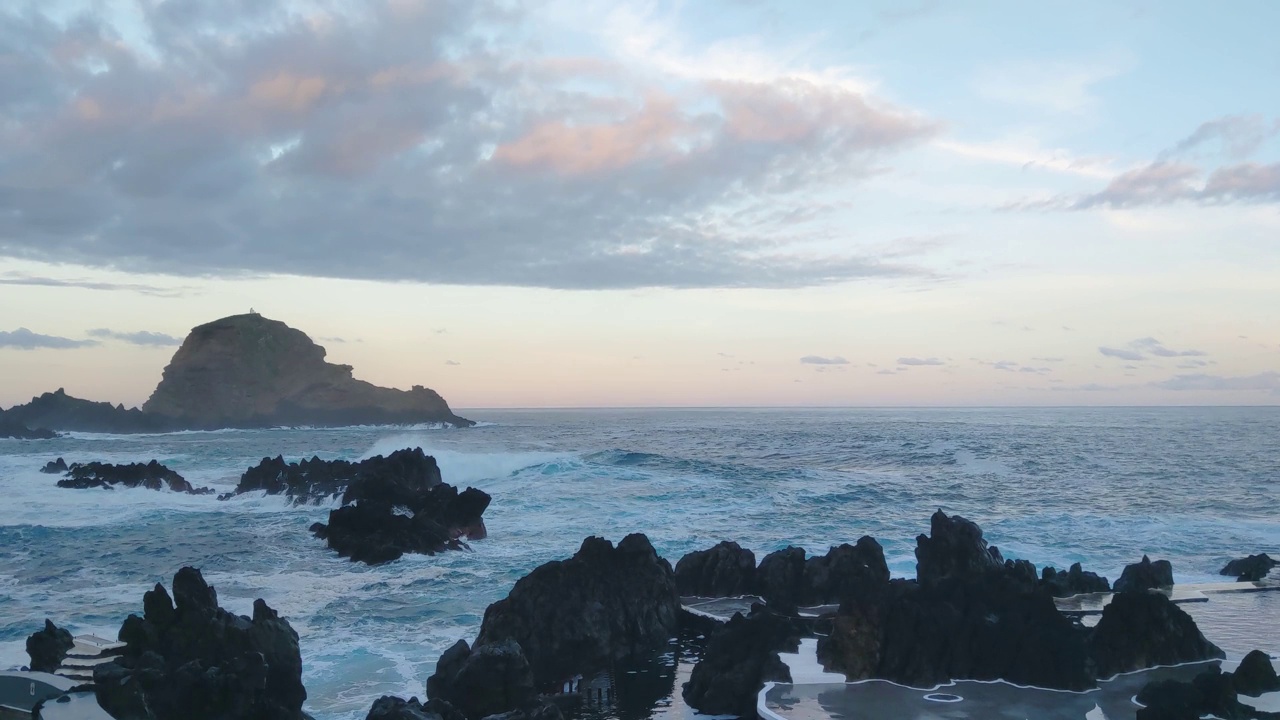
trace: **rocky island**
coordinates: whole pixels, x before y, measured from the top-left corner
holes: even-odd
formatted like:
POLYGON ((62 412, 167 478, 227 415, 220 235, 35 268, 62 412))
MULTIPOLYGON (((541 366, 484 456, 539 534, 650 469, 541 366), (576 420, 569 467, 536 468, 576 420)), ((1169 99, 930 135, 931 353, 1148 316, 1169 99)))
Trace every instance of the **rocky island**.
POLYGON ((327 426, 436 423, 457 427, 475 424, 454 414, 439 393, 418 385, 409 390, 380 387, 353 377, 353 367, 326 362, 326 350, 300 331, 255 313, 226 317, 192 329, 163 372, 163 378, 141 409, 75 398, 58 389, 0 413, 0 426, 63 431, 126 433, 288 426, 327 426))

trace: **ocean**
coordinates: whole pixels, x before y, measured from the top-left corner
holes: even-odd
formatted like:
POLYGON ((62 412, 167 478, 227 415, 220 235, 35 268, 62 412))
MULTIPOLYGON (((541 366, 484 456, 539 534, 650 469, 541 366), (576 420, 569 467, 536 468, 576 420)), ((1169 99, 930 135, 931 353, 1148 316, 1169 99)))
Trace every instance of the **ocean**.
MULTIPOLYGON (((1177 583, 1223 581, 1216 571, 1230 558, 1280 549, 1280 408, 1098 409, 764 409, 459 411, 482 424, 469 429, 363 427, 129 435, 75 434, 51 441, 0 441, 0 669, 25 664, 24 639, 48 618, 74 632, 114 637, 127 614, 141 611, 142 593, 186 564, 199 567, 231 611, 248 614, 257 596, 286 616, 301 636, 308 710, 319 720, 357 720, 381 694, 419 695, 439 653, 460 638, 474 639, 485 609, 536 565, 571 555, 587 535, 616 539, 642 531, 673 565, 684 553, 730 538, 762 555, 794 543, 814 553, 868 534, 881 541, 894 576, 914 576, 914 540, 938 508, 975 520, 1005 555, 1064 568, 1074 562, 1112 578, 1144 554, 1171 560, 1177 583), (290 506, 283 498, 249 494, 227 501, 160 491, 61 489, 38 469, 48 460, 128 462, 158 460, 197 485, 229 491, 245 469, 267 456, 356 459, 417 446, 437 457, 447 483, 481 488, 494 497, 485 518, 490 538, 472 543, 472 551, 406 558, 373 568, 341 560, 306 530, 332 506, 290 506)), ((1223 647, 1237 654, 1248 641, 1279 652, 1280 603, 1254 603, 1246 620, 1267 612, 1261 635, 1252 629, 1223 647)), ((655 698, 652 714, 687 713, 678 696, 655 698)))

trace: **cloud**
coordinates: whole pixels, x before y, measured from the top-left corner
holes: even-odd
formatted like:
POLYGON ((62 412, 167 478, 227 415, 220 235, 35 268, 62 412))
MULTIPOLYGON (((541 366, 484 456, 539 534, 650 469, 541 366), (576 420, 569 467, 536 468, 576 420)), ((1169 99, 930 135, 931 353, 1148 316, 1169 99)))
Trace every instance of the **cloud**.
POLYGON ((165 334, 146 331, 128 332, 121 332, 103 328, 87 330, 88 335, 96 338, 116 340, 139 346, 177 346, 181 344, 181 339, 165 334))
POLYGON ((1098 350, 1102 355, 1130 361, 1137 361, 1145 359, 1144 355, 1138 351, 1114 348, 1106 347, 1099 347, 1098 350))
POLYGON ((1065 358, 1059 357, 1033 357, 1032 360, 1039 362, 1058 363, 1063 362, 1065 358))
MULTIPOLYGON (((91 9, 53 21, 36 10, 0 14, 0 37, 19 38, 0 67, 0 152, 7 170, 0 179, 0 256, 193 277, 272 273, 344 278, 580 289, 656 287, 802 287, 870 278, 920 278, 930 274, 902 261, 844 250, 827 256, 808 249, 828 231, 813 191, 853 187, 884 168, 887 160, 937 134, 937 123, 877 96, 846 69, 731 53, 679 54, 669 31, 647 41, 624 16, 611 23, 638 35, 607 46, 614 56, 556 56, 543 51, 544 19, 501 1, 320 3, 266 0, 232 3, 142 3, 125 24, 91 9)), ((599 35, 595 18, 578 11, 572 33, 599 35)))
POLYGON ((23 350, 48 349, 73 349, 98 345, 98 341, 90 340, 77 340, 35 333, 23 327, 13 331, 0 331, 0 348, 5 348, 23 350))
POLYGON ((316 338, 318 341, 325 342, 341 344, 345 344, 347 340, 341 337, 333 336, 321 336, 316 338))
MULTIPOLYGON (((446 360, 444 364, 448 366, 460 366, 461 364, 462 363, 452 360, 446 360)), ((636 359, 638 358, 634 358, 632 359, 636 359)))
POLYGON ((161 297, 180 297, 189 293, 192 288, 182 287, 169 288, 143 284, 102 282, 83 279, 63 279, 32 275, 19 272, 8 271, 0 274, 0 285, 78 288, 103 291, 127 291, 161 297))
POLYGON ((1106 385, 1095 383, 1089 383, 1078 385, 1054 385, 1049 388, 1053 391, 1105 392, 1115 391, 1121 389, 1121 386, 1106 385))
POLYGON ((1159 340, 1151 337, 1145 337, 1129 342, 1126 348, 1098 347, 1099 351, 1102 355, 1130 361, 1138 361, 1145 360, 1149 356, 1165 358, 1182 357, 1198 357, 1208 355, 1204 351, 1192 349, 1186 350, 1176 350, 1165 347, 1159 340))
POLYGON ((802 364, 821 365, 845 365, 850 364, 848 360, 841 356, 836 356, 828 357, 813 355, 808 355, 803 357, 798 361, 802 364))
POLYGON ((1167 390, 1178 391, 1275 391, 1280 390, 1280 372, 1270 371, 1248 376, 1220 376, 1201 373, 1176 375, 1169 379, 1151 384, 1156 387, 1167 390))
POLYGON ((1226 116, 1202 123, 1196 130, 1162 154, 1161 159, 1184 154, 1210 144, 1217 144, 1226 156, 1236 159, 1243 159, 1253 154, 1269 139, 1280 133, 1280 121, 1269 123, 1259 114, 1226 116))
POLYGON ((910 366, 941 366, 947 363, 937 358, 932 357, 928 358, 905 357, 901 357, 896 360, 899 365, 910 366))
POLYGON ((1002 210, 1086 210, 1098 208, 1121 209, 1189 202, 1205 205, 1217 205, 1237 202, 1248 203, 1265 203, 1280 202, 1280 163, 1262 164, 1249 162, 1217 168, 1202 180, 1203 171, 1197 166, 1175 161, 1157 161, 1146 166, 1125 172, 1117 176, 1100 192, 1079 196, 1060 195, 1046 200, 1019 201, 1002 206, 1002 210))

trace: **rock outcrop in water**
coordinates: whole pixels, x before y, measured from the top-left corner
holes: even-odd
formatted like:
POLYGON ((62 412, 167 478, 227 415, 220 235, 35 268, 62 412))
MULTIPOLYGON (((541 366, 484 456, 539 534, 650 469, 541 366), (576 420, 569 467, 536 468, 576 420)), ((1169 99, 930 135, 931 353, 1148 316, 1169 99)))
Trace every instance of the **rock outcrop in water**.
POLYGON ((31 660, 30 669, 35 672, 51 673, 58 669, 67 655, 74 648, 74 640, 70 632, 53 624, 51 620, 46 619, 44 628, 28 637, 26 641, 26 650, 31 660))
POLYGON ((487 494, 470 486, 461 492, 443 481, 435 458, 427 455, 418 447, 355 462, 314 458, 290 465, 281 458, 267 458, 244 474, 235 491, 219 497, 224 500, 238 494, 257 491, 286 495, 296 504, 313 503, 341 496, 341 507, 330 512, 327 523, 313 523, 311 531, 344 557, 372 565, 399 559, 404 553, 432 554, 449 549, 463 549, 462 540, 478 540, 488 536, 482 517, 492 498, 487 494))
POLYGON ((465 720, 465 715, 448 703, 438 700, 430 700, 424 704, 415 697, 407 701, 394 696, 384 696, 375 701, 366 717, 366 720, 465 720))
POLYGON ((1045 567, 1042 572, 1041 583, 1054 597, 1068 597, 1081 594, 1110 592, 1111 588, 1108 579, 1092 572, 1084 571, 1080 563, 1074 563, 1068 570, 1064 572, 1052 567, 1045 567))
POLYGON ((69 467, 63 458, 60 457, 53 461, 48 462, 41 470, 42 473, 49 474, 64 474, 69 471, 69 467))
POLYGON ((792 682, 791 670, 779 657, 780 651, 797 652, 800 638, 808 632, 793 619, 773 612, 756 604, 748 617, 737 613, 711 636, 701 661, 694 667, 689 681, 683 685, 682 696, 686 702, 704 714, 754 717, 756 709, 756 694, 765 682, 792 682))
POLYGON ((253 313, 224 318, 193 329, 165 368, 163 378, 143 407, 146 414, 168 418, 180 425, 191 428, 252 427, 287 425, 333 425, 439 423, 466 427, 474 423, 454 415, 440 395, 419 385, 408 391, 379 387, 352 377, 352 367, 325 362, 326 351, 303 332, 253 313))
POLYGON ((1269 557, 1266 553, 1262 553, 1231 561, 1219 571, 1221 575, 1236 577, 1238 581, 1245 582, 1259 581, 1268 575, 1270 571, 1280 563, 1269 557))
POLYGON ((327 426, 436 423, 463 428, 475 424, 454 414, 439 393, 418 385, 408 391, 381 387, 354 378, 352 366, 327 363, 325 350, 305 334, 282 323, 252 313, 224 318, 192 329, 165 369, 162 379, 141 409, 75 398, 60 389, 0 412, 0 438, 7 428, 46 428, 50 431, 73 431, 107 433, 137 433, 230 428, 258 428, 284 425, 327 426))
POLYGON ((560 713, 537 698, 536 688, 556 685, 570 678, 601 670, 616 660, 662 648, 677 631, 679 603, 674 574, 669 563, 658 556, 646 536, 633 533, 615 546, 604 538, 588 537, 570 560, 547 562, 517 582, 507 597, 489 606, 474 646, 461 641, 443 654, 427 684, 428 696, 450 702, 472 720, 495 714, 516 713, 521 717, 551 720, 560 713))
POLYGON ((165 432, 183 429, 166 418, 147 414, 136 408, 126 409, 121 405, 85 400, 68 395, 63 388, 48 392, 32 399, 29 403, 15 406, 3 412, 3 418, 8 422, 20 423, 33 428, 37 427, 60 431, 111 433, 165 432))
MULTIPOLYGON (((57 482, 58 488, 87 489, 94 488, 113 489, 117 486, 132 488, 142 487, 153 490, 168 489, 172 491, 198 495, 213 494, 213 490, 209 488, 195 488, 179 474, 152 459, 149 463, 112 464, 97 462, 71 464, 66 470, 66 477, 57 482)), ((57 472, 58 462, 50 462, 41 470, 48 473, 57 472)))
POLYGON ((296 631, 261 599, 254 601, 252 618, 234 615, 219 607, 216 594, 196 569, 184 567, 173 577, 173 597, 159 584, 143 597, 144 616, 130 615, 119 631, 119 639, 126 644, 120 657, 94 668, 94 687, 100 705, 115 718, 146 718, 150 720, 302 720, 306 692, 301 680, 302 664, 296 631))
POLYGON ((8 417, 5 412, 0 411, 0 439, 37 440, 57 438, 58 434, 52 431, 41 427, 33 428, 15 418, 8 417))
POLYGON ((1123 570, 1120 578, 1114 583, 1114 589, 1117 593, 1129 591, 1168 588, 1174 585, 1171 563, 1166 560, 1151 561, 1145 554, 1140 562, 1128 565, 1123 570))

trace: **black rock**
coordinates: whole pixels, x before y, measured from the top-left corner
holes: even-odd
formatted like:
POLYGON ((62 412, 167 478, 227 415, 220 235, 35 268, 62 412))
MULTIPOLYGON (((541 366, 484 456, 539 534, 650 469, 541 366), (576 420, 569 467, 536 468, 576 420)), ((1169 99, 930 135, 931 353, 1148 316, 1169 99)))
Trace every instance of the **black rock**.
MULTIPOLYGON (((67 470, 65 478, 57 482, 58 487, 78 489, 103 488, 112 489, 117 485, 130 488, 141 487, 157 491, 167 487, 170 491, 201 495, 214 493, 210 488, 195 488, 179 474, 152 459, 149 463, 135 463, 116 465, 101 462, 73 463, 67 470)), ((49 473, 51 464, 46 466, 45 471, 49 473)))
POLYGON ((779 659, 779 651, 797 651, 802 630, 794 620, 756 605, 748 617, 736 614, 712 635, 702 658, 692 670, 689 681, 683 684, 682 696, 687 703, 703 714, 754 717, 757 694, 766 681, 791 682, 792 678, 788 666, 779 659))
POLYGON ((1207 715, 1228 720, 1243 720, 1251 718, 1280 717, 1269 713, 1259 713, 1253 708, 1239 702, 1231 675, 1225 674, 1217 667, 1197 675, 1190 681, 1165 680, 1149 683, 1140 690, 1135 699, 1144 706, 1137 714, 1138 720, 1196 720, 1207 715))
POLYGON ((415 696, 408 701, 392 696, 383 696, 374 702, 365 720, 465 720, 465 716, 450 704, 442 700, 434 699, 422 704, 415 696))
POLYGON ((923 586, 953 577, 963 577, 1004 568, 1004 560, 997 549, 988 546, 978 525, 960 516, 948 516, 939 509, 931 518, 930 536, 921 535, 917 537, 917 579, 923 586))
POLYGON ((181 429, 170 419, 147 414, 136 408, 126 410, 122 405, 84 400, 67 395, 60 387, 56 392, 48 392, 32 399, 29 403, 12 407, 5 412, 3 417, 6 422, 24 425, 31 428, 48 428, 52 430, 113 433, 164 432, 181 429))
POLYGON ((51 474, 65 474, 69 470, 68 466, 63 458, 60 457, 53 461, 48 462, 41 470, 42 473, 51 474))
POLYGON ((844 672, 851 681, 878 677, 914 687, 929 687, 953 679, 991 680, 1002 679, 1016 684, 1067 690, 1084 690, 1095 686, 1085 647, 1086 630, 1074 624, 1058 611, 1049 593, 1026 580, 1022 572, 1005 572, 1001 569, 965 576, 953 576, 925 585, 910 580, 894 580, 881 589, 865 591, 846 599, 835 617, 830 635, 819 639, 817 655, 827 669, 844 672))
POLYGON ((1089 650, 1095 664, 1098 678, 1105 679, 1117 674, 1164 665, 1174 665, 1225 657, 1224 652, 1204 637, 1191 617, 1161 593, 1119 592, 1104 609, 1100 619, 1089 636, 1089 650))
POLYGON ((57 433, 42 427, 30 427, 15 416, 11 416, 0 410, 0 439, 7 438, 22 440, 33 440, 52 439, 58 437, 57 433))
POLYGON ((1041 584, 1055 597, 1068 597, 1081 594, 1110 592, 1111 588, 1108 579, 1091 572, 1083 571, 1081 563, 1074 563, 1067 572, 1059 571, 1052 567, 1044 567, 1041 578, 1041 584))
POLYGON ((1141 591, 1152 589, 1173 587, 1174 583, 1171 564, 1168 560, 1151 561, 1145 554, 1139 563, 1131 564, 1125 567, 1120 578, 1114 583, 1114 589, 1117 593, 1141 591))
POLYGON ((1220 571, 1220 575, 1235 576, 1240 581, 1259 581, 1268 574, 1270 570, 1277 566, 1280 562, 1270 558, 1266 553, 1262 553, 1231 561, 1220 571))
POLYGON ((795 608, 804 602, 804 579, 806 563, 806 552, 801 548, 793 546, 768 554, 763 558, 756 572, 756 591, 774 609, 786 609, 795 608))
POLYGON ((35 672, 51 673, 58 669, 69 652, 74 646, 74 641, 70 632, 53 624, 51 620, 46 619, 44 629, 29 636, 26 641, 26 650, 31 659, 30 669, 35 672))
POLYGON ((448 702, 471 720, 478 720, 489 716, 529 707, 537 702, 533 673, 528 661, 520 646, 514 640, 506 639, 471 649, 463 640, 458 642, 443 654, 437 664, 436 673, 428 678, 427 689, 429 697, 448 702))
POLYGON ((169 594, 159 585, 144 595, 144 618, 131 614, 122 626, 118 638, 126 644, 120 657, 94 667, 94 685, 99 704, 115 718, 146 718, 150 720, 302 720, 306 692, 301 681, 301 661, 297 632, 261 599, 254 601, 252 618, 232 614, 218 606, 216 593, 194 568, 184 567, 174 576, 172 604, 169 594))
POLYGON ((756 568, 755 556, 751 551, 740 547, 736 542, 724 541, 707 550, 692 552, 686 555, 676 564, 674 572, 678 591, 683 596, 718 597, 734 597, 748 594, 754 591, 756 568))
POLYGON ((679 604, 674 574, 669 563, 657 555, 646 536, 632 533, 615 546, 599 537, 587 538, 572 559, 544 563, 516 583, 507 598, 488 606, 473 651, 507 640, 516 641, 527 658, 538 686, 553 685, 578 674, 587 675, 606 666, 612 661, 662 648, 677 631, 679 604))
POLYGON ((890 575, 882 548, 877 541, 865 535, 854 545, 843 544, 829 549, 827 555, 811 557, 805 561, 803 584, 802 604, 808 606, 840 603, 843 599, 866 587, 886 585, 889 581, 890 575))
POLYGON ((356 462, 340 460, 326 461, 315 458, 290 465, 281 458, 267 459, 245 472, 235 492, 219 497, 223 500, 240 493, 265 490, 269 494, 285 494, 296 504, 316 502, 341 496, 343 505, 329 513, 328 522, 312 524, 311 532, 344 557, 374 565, 394 560, 406 553, 433 554, 444 550, 465 548, 462 539, 483 539, 488 532, 481 517, 491 501, 490 495, 471 487, 461 492, 443 481, 435 459, 416 447, 356 462))
POLYGON ((1234 685, 1238 693, 1255 697, 1270 692, 1280 691, 1280 681, 1268 655, 1264 651, 1254 650, 1247 654, 1233 674, 1234 685))

